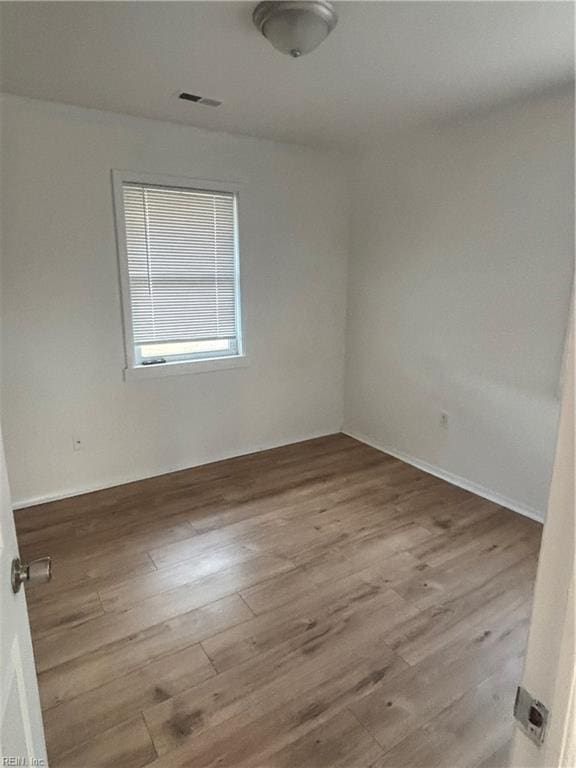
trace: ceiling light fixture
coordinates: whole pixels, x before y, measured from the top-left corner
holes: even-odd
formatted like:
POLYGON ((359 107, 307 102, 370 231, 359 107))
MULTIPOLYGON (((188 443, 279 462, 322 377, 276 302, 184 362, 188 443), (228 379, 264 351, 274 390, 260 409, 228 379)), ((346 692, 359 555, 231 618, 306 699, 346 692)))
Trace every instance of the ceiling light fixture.
POLYGON ((279 51, 296 58, 311 52, 323 42, 337 24, 338 17, 332 3, 325 0, 301 1, 279 0, 266 0, 258 4, 253 13, 254 24, 266 39, 279 51))

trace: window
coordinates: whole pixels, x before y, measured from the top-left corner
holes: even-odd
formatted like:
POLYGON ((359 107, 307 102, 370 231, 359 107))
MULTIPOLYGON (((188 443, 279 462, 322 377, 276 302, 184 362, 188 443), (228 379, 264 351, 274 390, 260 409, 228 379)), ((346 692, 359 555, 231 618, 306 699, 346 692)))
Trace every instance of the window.
POLYGON ((240 318, 237 207, 238 190, 222 184, 178 179, 161 179, 114 172, 114 182, 128 370, 159 368, 191 369, 190 364, 219 359, 223 363, 242 357, 240 318))

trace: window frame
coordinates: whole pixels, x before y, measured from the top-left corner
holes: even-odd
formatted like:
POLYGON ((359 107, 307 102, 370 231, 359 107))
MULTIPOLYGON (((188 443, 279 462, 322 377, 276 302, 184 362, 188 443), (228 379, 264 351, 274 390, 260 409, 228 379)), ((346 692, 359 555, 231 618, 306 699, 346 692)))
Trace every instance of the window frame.
POLYGON ((241 367, 248 365, 243 328, 243 321, 240 258, 240 192, 243 186, 240 182, 145 173, 113 169, 112 174, 112 181, 116 236, 125 356, 124 378, 127 380, 137 378, 155 378, 163 376, 187 373, 197 373, 241 367), (132 306, 128 260, 123 189, 124 183, 147 184, 175 188, 232 193, 235 197, 236 221, 235 286, 237 351, 232 355, 198 356, 183 359, 174 359, 155 364, 142 364, 136 355, 132 319, 132 306))

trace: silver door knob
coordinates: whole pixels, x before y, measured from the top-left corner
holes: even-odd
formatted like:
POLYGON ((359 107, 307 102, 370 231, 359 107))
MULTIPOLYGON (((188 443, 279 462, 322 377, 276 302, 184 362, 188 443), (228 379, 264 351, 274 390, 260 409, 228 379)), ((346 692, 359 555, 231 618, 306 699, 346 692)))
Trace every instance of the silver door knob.
POLYGON ((11 577, 13 593, 18 593, 23 582, 32 583, 42 583, 50 581, 52 573, 51 557, 45 557, 25 563, 18 558, 14 558, 12 562, 11 577))

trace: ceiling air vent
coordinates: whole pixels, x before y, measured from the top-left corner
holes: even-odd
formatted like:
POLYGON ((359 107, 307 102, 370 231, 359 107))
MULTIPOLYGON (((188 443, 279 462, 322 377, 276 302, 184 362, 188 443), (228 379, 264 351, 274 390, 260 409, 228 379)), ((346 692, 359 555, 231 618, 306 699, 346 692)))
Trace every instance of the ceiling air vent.
POLYGON ((182 92, 179 94, 179 98, 185 100, 194 102, 199 104, 213 107, 217 107, 221 105, 222 101, 201 96, 185 92, 182 92))

